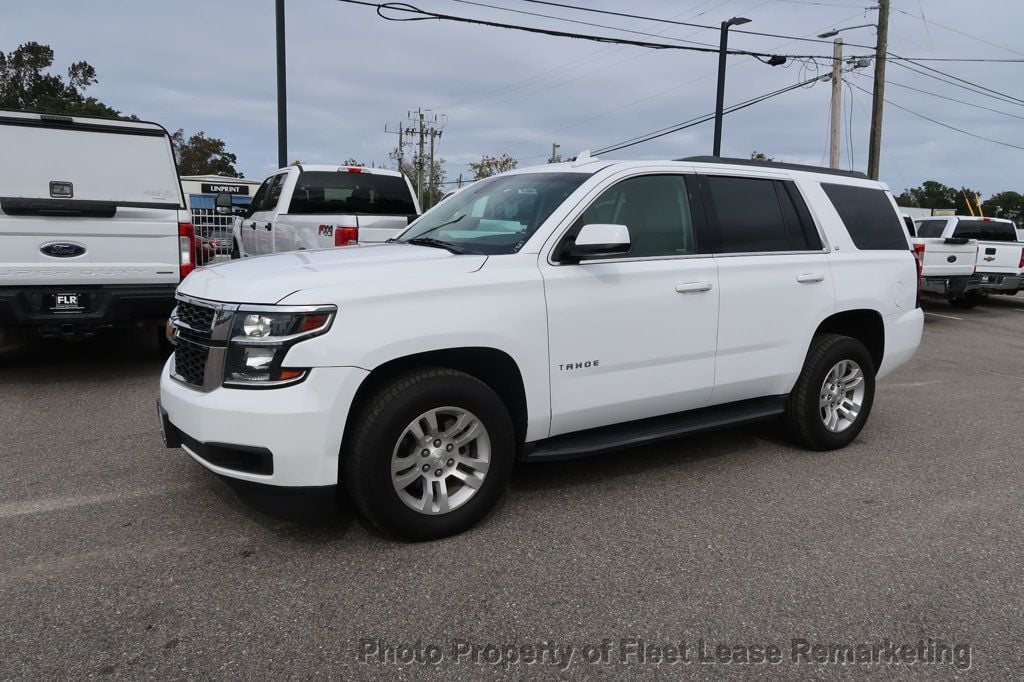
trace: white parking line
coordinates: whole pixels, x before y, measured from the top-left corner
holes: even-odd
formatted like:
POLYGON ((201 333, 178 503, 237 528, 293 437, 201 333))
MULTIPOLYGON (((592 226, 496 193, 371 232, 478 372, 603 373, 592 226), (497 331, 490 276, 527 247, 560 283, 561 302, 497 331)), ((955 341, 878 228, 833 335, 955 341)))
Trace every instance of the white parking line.
POLYGON ((32 500, 17 501, 0 504, 0 519, 57 511, 76 507, 114 502, 127 499, 159 495, 181 489, 182 485, 175 487, 153 487, 112 493, 83 496, 74 496, 54 498, 43 498, 32 500))
POLYGON ((925 312, 925 315, 929 315, 948 319, 959 320, 962 322, 963 318, 949 315, 945 315, 929 312, 925 312))

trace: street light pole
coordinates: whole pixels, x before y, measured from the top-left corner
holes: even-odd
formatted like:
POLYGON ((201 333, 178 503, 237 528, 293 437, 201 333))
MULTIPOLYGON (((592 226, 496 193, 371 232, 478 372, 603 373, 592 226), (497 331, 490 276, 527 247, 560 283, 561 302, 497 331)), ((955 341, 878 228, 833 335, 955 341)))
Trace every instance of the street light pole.
POLYGON ((721 156, 722 121, 723 117, 725 77, 728 39, 728 30, 730 26, 745 24, 751 20, 741 17, 734 17, 721 23, 717 92, 716 99, 715 122, 713 149, 713 156, 717 157, 721 156))
POLYGON ((282 168, 288 165, 287 154, 287 118, 286 85, 285 40, 285 23, 284 0, 276 0, 275 12, 276 16, 276 52, 277 86, 278 140, 278 167, 282 168))

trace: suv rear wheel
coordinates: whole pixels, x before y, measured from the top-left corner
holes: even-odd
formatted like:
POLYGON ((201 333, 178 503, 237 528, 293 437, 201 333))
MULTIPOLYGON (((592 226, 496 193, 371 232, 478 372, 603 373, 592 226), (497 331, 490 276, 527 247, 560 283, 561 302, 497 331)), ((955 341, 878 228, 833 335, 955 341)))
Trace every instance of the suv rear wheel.
POLYGON ((480 521, 497 502, 507 483, 514 462, 515 438, 512 423, 503 401, 489 386, 469 375, 449 369, 421 369, 398 377, 378 389, 363 405, 341 459, 341 476, 359 513, 384 532, 413 540, 431 539, 459 533, 480 521))
POLYGON ((875 368, 872 358, 862 343, 850 337, 834 334, 825 334, 815 337, 801 373, 788 399, 785 417, 791 436, 801 444, 816 450, 829 450, 844 447, 855 439, 867 420, 872 406, 875 386, 875 368))

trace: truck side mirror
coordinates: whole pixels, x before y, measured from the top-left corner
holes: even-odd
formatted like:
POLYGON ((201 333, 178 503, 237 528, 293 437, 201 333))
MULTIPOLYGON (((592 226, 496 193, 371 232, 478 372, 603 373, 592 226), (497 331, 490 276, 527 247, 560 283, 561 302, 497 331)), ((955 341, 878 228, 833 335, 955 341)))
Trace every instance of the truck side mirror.
POLYGON ((228 193, 222 192, 216 195, 215 200, 215 213, 223 215, 229 215, 233 213, 233 208, 232 195, 228 193))

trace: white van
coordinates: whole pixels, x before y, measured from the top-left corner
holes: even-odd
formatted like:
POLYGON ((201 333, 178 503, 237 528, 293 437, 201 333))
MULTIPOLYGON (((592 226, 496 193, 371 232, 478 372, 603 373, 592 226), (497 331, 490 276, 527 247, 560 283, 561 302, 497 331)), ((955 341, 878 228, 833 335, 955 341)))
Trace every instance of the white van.
POLYGON ((421 212, 409 180, 399 172, 358 166, 340 166, 297 164, 279 170, 266 179, 257 191, 247 211, 235 221, 232 254, 233 258, 364 243, 383 242, 401 233, 421 212))
POLYGON ((175 288, 196 265, 194 230, 185 207, 168 132, 156 123, 7 111, 0 111, 0 262, 0 327, 52 336, 91 335, 103 327, 146 324, 162 328, 174 306, 175 288))

